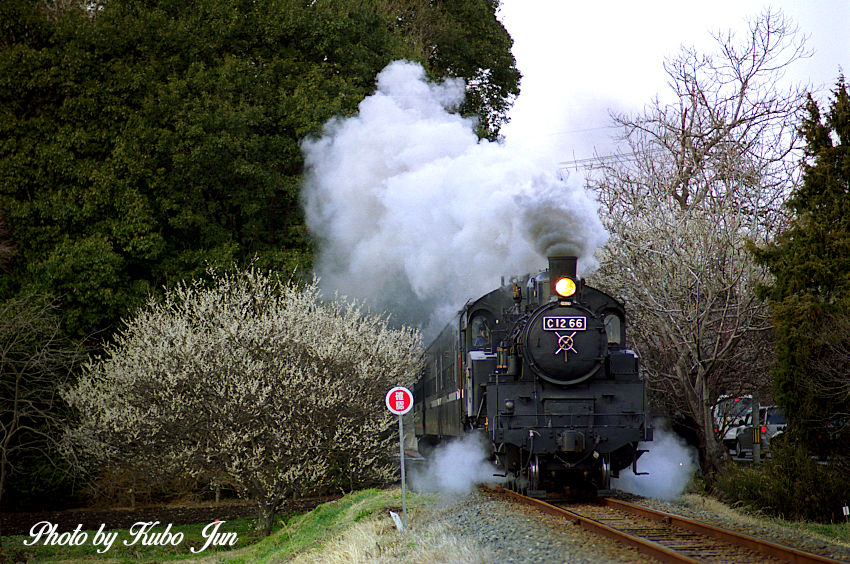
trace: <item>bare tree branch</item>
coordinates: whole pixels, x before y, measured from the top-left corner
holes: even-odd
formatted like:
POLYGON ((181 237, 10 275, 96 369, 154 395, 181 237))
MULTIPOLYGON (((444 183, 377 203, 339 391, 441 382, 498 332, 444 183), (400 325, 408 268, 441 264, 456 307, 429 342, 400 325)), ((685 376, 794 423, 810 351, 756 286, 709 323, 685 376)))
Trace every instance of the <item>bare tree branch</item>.
POLYGON ((17 471, 17 462, 22 454, 44 453, 49 461, 61 439, 63 424, 63 403, 58 396, 58 389, 66 381, 82 357, 82 352, 61 338, 59 321, 53 304, 38 296, 31 296, 11 300, 0 305, 0 503, 10 475, 17 471))
POLYGON ((651 376, 650 385, 672 409, 688 415, 696 422, 702 440, 701 459, 704 472, 712 476, 724 454, 713 433, 712 408, 721 394, 765 387, 771 348, 771 326, 767 309, 755 296, 756 285, 766 280, 767 271, 755 264, 745 249, 745 241, 765 242, 788 220, 782 205, 796 179, 797 170, 789 158, 798 147, 796 123, 804 100, 802 88, 779 89, 777 81, 788 66, 806 54, 803 42, 783 15, 768 11, 751 23, 749 36, 740 44, 729 34, 716 34, 717 52, 707 56, 688 48, 664 64, 675 99, 668 103, 656 98, 640 116, 616 115, 613 120, 622 127, 629 157, 606 162, 595 171, 590 183, 600 196, 603 217, 611 236, 600 257, 601 268, 595 276, 597 284, 624 295, 632 313, 632 337, 651 376))

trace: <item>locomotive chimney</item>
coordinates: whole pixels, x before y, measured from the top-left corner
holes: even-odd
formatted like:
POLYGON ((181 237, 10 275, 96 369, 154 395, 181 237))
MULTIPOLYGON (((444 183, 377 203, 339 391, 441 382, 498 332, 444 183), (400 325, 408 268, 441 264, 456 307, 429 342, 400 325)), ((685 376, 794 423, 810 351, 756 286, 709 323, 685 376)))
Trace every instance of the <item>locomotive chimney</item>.
POLYGON ((577 256, 549 256, 549 282, 552 297, 558 294, 555 288, 557 281, 565 277, 569 278, 577 283, 577 256))

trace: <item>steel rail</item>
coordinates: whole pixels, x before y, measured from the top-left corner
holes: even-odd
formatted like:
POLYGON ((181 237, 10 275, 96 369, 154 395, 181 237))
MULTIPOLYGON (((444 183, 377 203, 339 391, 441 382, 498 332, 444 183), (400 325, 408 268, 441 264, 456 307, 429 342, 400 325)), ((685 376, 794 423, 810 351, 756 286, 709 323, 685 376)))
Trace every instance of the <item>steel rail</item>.
POLYGON ((541 500, 524 496, 516 492, 499 487, 495 489, 523 503, 534 507, 544 513, 559 517, 564 518, 585 529, 612 539, 616 541, 636 548, 638 552, 654 558, 662 562, 689 564, 699 564, 699 561, 678 553, 653 541, 631 535, 562 508, 552 505, 541 500))
POLYGON ((615 507, 685 529, 702 535, 711 537, 753 550, 757 551, 769 556, 800 564, 806 564, 835 563, 839 561, 772 542, 690 519, 654 510, 619 500, 604 497, 603 502, 606 506, 615 507))
MULTIPOLYGON (((647 518, 745 549, 758 552, 772 558, 800 564, 835 564, 839 561, 804 551, 713 526, 693 520, 639 506, 618 500, 602 498, 602 505, 647 518)), ((682 563, 695 563, 700 561, 678 552, 659 543, 606 525, 594 519, 538 499, 528 497, 504 488, 497 488, 496 491, 507 495, 544 513, 564 518, 588 530, 636 548, 640 552, 663 562, 682 563)))

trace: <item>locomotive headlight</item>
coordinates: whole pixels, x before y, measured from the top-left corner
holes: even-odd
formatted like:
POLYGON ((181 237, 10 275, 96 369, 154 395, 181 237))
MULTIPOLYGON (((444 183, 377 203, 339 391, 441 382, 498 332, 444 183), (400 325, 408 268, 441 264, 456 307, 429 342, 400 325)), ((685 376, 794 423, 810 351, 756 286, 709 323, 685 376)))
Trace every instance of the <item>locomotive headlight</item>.
POLYGON ((507 413, 513 413, 515 406, 514 400, 510 399, 507 399, 504 404, 506 414, 507 413))
POLYGON ((564 297, 568 297, 573 295, 576 291, 576 285, 574 281, 569 278, 565 277, 558 280, 555 284, 555 291, 559 296, 564 297))

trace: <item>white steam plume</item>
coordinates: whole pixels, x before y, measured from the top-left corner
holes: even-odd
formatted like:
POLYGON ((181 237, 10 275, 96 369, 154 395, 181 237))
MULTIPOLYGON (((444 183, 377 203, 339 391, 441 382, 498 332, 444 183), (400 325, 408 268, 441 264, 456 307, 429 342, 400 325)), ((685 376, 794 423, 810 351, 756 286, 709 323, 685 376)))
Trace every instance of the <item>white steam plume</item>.
POLYGON ((488 456, 481 436, 471 434, 437 447, 423 466, 412 467, 408 474, 412 488, 421 492, 439 493, 445 495, 461 495, 469 493, 477 486, 483 484, 497 484, 505 479, 498 476, 500 470, 487 460, 488 456))
POLYGON ((328 121, 320 137, 308 139, 301 143, 307 165, 302 195, 308 227, 318 243, 316 269, 325 287, 391 310, 405 322, 442 323, 468 299, 495 288, 501 275, 532 273, 545 266, 548 254, 578 255, 580 269, 587 271, 596 267, 592 252, 608 238, 597 214, 598 203, 578 184, 559 180, 554 163, 517 151, 506 145, 478 140, 473 130, 474 122, 449 111, 463 102, 464 83, 456 78, 437 84, 428 82, 421 65, 396 60, 377 76, 377 91, 362 101, 356 116, 328 121))
POLYGON ((637 468, 639 472, 648 472, 648 475, 635 475, 631 469, 621 471, 619 479, 613 479, 613 486, 619 490, 639 495, 666 500, 673 500, 682 494, 693 476, 697 466, 695 459, 695 451, 685 443, 683 439, 671 432, 656 428, 652 443, 641 443, 640 447, 650 450, 638 459, 637 468))

